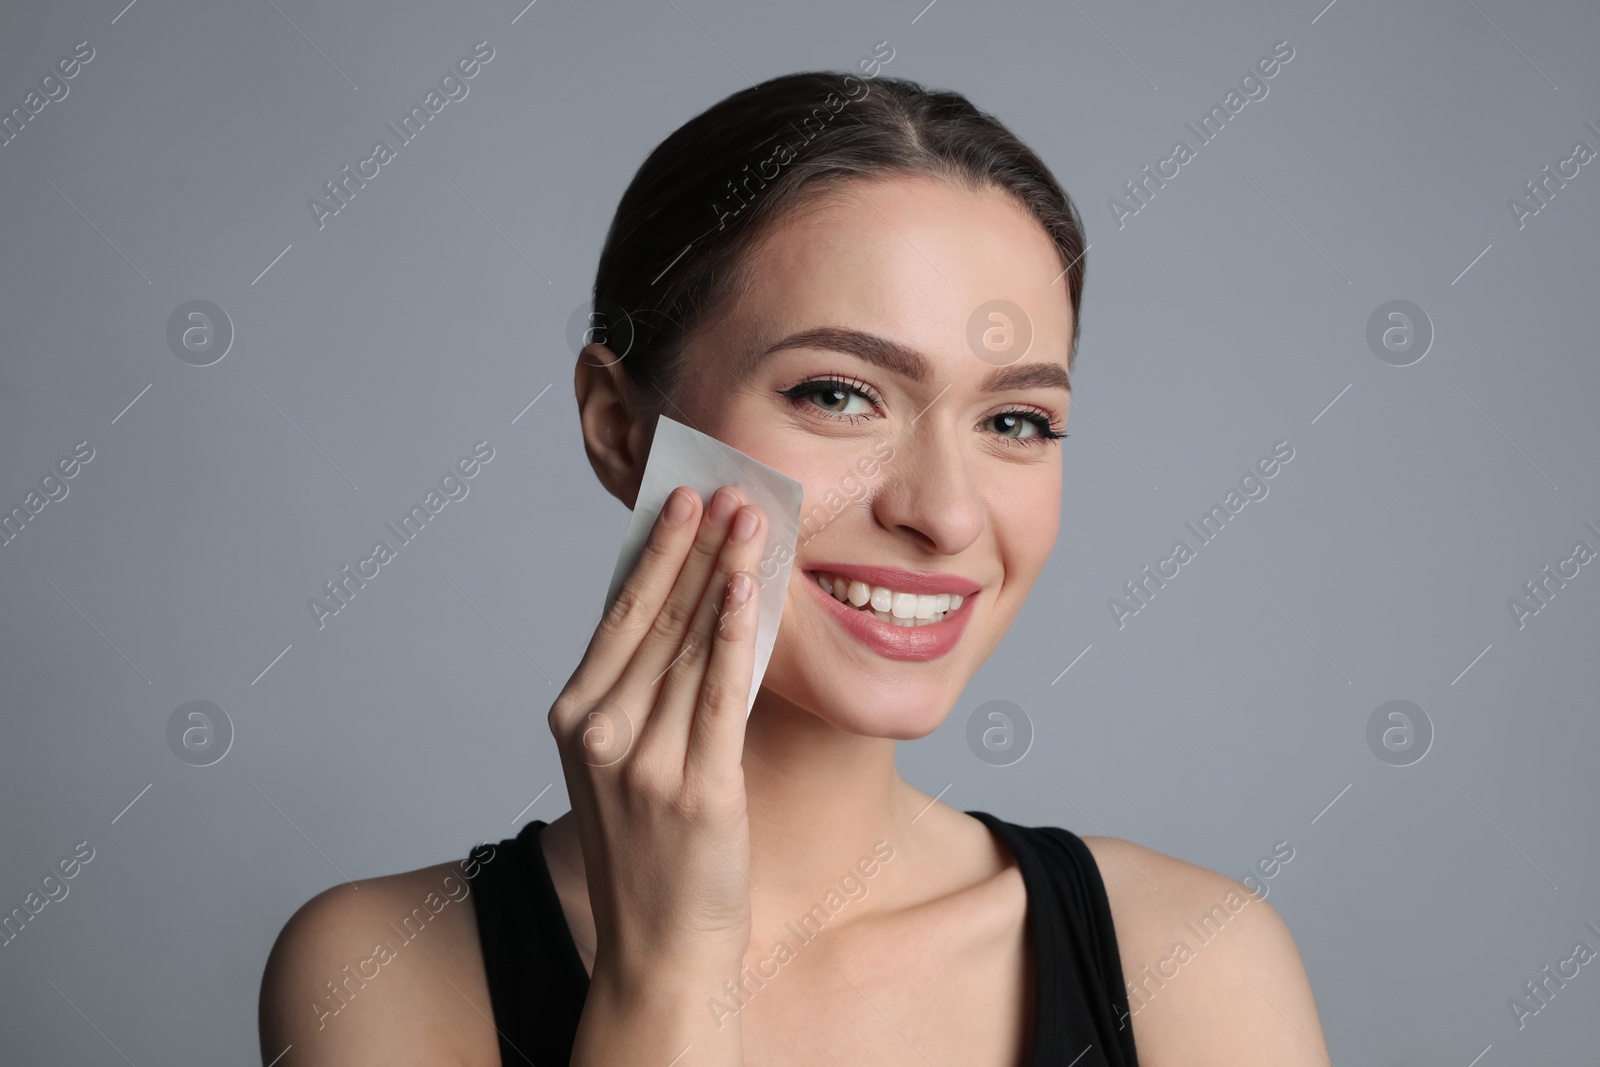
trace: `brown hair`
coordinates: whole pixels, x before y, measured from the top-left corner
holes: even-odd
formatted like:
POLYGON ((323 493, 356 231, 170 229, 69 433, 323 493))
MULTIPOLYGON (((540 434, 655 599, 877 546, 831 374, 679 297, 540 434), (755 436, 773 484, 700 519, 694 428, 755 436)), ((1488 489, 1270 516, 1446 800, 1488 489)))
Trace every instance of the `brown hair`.
POLYGON ((1057 248, 1074 320, 1069 369, 1076 352, 1079 307, 1085 275, 1083 228, 1074 204, 1039 157, 998 120, 953 91, 930 90, 911 80, 818 71, 782 75, 732 94, 679 127, 650 153, 623 194, 601 252, 595 282, 593 324, 622 363, 629 380, 646 395, 670 395, 678 380, 682 350, 687 337, 745 283, 746 254, 779 217, 842 182, 897 174, 933 176, 974 190, 994 188, 1009 194, 1041 224, 1057 248))

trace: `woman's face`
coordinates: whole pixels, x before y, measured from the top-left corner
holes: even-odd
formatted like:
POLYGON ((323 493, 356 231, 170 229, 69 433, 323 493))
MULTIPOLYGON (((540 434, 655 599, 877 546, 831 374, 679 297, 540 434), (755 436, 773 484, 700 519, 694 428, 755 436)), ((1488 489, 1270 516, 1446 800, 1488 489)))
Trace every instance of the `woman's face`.
POLYGON ((752 284, 723 317, 699 331, 685 353, 683 377, 666 412, 802 482, 806 493, 782 622, 763 688, 849 732, 912 739, 934 730, 1015 617, 1051 551, 1058 531, 1062 467, 1059 434, 1068 416, 1067 362, 1074 322, 1054 245, 1037 222, 1002 193, 966 191, 940 181, 909 177, 852 184, 786 218, 751 255, 752 284), (891 617, 917 606, 938 608, 940 593, 964 592, 963 603, 931 626, 900 627, 864 609, 825 594, 818 576, 840 583, 840 574, 888 591, 891 617), (1007 329, 1033 334, 1025 354, 1006 348, 1007 329), (1023 311, 990 319, 979 310, 1003 300, 1023 311))

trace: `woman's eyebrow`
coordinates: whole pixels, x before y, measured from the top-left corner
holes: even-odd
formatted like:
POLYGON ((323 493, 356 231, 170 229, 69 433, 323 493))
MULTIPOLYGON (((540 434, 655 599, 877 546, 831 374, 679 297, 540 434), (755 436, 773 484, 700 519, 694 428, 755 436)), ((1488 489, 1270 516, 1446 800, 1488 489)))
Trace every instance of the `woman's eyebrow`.
POLYGON ((1059 388, 1071 393, 1069 373, 1062 365, 1053 361, 1015 363, 997 369, 986 378, 982 387, 985 392, 999 392, 1032 388, 1059 388))
POLYGON ((889 339, 862 331, 840 327, 817 327, 793 334, 768 347, 753 358, 752 366, 770 354, 787 349, 802 348, 826 349, 854 355, 863 360, 919 383, 931 380, 932 374, 930 362, 918 352, 889 339))
MULTIPOLYGON (((841 327, 818 327, 798 332, 748 356, 745 365, 739 369, 741 378, 767 355, 787 349, 804 348, 825 349, 849 354, 918 383, 930 381, 934 376, 931 362, 919 352, 890 339, 863 331, 841 327)), ((994 392, 1031 388, 1060 388, 1071 392, 1069 374, 1065 367, 1053 361, 1012 364, 997 368, 982 382, 981 391, 994 392)))

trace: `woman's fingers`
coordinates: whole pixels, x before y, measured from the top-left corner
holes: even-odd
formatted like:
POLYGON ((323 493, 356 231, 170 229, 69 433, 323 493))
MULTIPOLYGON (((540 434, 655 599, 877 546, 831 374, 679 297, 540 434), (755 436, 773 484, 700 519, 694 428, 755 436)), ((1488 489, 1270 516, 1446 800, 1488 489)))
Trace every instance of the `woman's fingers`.
POLYGON ((655 622, 659 611, 678 580, 683 560, 696 539, 702 509, 699 494, 683 486, 673 491, 654 524, 639 559, 622 584, 615 600, 603 615, 580 662, 556 702, 577 709, 588 708, 611 691, 655 622))
POLYGON ((736 571, 727 585, 723 624, 717 627, 702 683, 698 705, 686 743, 685 780, 695 782, 726 783, 741 766, 758 625, 760 586, 754 569, 736 571))
POLYGON ((743 493, 732 487, 720 487, 702 513, 699 493, 682 485, 674 490, 656 521, 639 558, 619 589, 618 596, 601 620, 587 650, 552 711, 552 725, 567 733, 579 725, 569 717, 580 708, 590 713, 583 740, 606 738, 605 751, 614 755, 620 743, 624 752, 652 712, 659 678, 678 654, 722 546, 733 514, 743 502, 743 493))
POLYGON ((628 708, 641 707, 644 716, 652 716, 661 677, 681 654, 707 587, 723 551, 734 516, 743 502, 743 494, 726 485, 713 494, 687 558, 654 621, 611 691, 611 697, 628 708))
POLYGON ((717 720, 733 714, 743 724, 753 668, 753 645, 758 620, 754 590, 743 600, 729 597, 729 577, 742 570, 748 578, 757 571, 766 537, 767 521, 761 509, 749 504, 739 510, 730 527, 730 534, 698 605, 692 627, 681 653, 666 672, 661 692, 644 735, 651 752, 672 753, 676 766, 687 766, 683 755, 697 720, 708 715, 717 720))

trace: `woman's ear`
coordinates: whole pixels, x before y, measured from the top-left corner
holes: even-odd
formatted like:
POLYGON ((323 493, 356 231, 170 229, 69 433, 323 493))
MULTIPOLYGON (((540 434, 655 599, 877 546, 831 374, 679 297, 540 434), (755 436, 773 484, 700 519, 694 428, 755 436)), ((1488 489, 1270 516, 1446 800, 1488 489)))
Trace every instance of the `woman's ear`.
POLYGON ((632 511, 635 504, 657 418, 639 402, 638 393, 621 367, 622 361, 602 344, 589 344, 579 354, 575 370, 574 385, 586 453, 593 469, 605 489, 632 511))

